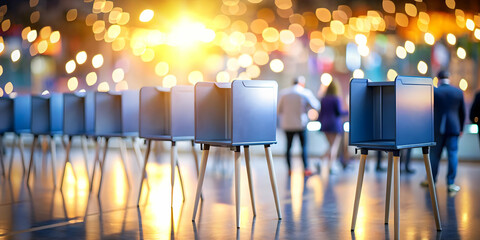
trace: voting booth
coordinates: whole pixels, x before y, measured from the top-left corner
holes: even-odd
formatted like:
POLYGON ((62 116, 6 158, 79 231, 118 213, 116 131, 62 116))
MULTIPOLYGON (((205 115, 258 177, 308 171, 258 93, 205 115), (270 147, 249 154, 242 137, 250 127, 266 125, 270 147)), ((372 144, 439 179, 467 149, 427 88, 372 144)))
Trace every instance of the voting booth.
MULTIPOLYGON (((55 187, 56 185, 56 171, 55 169, 56 155, 54 135, 63 135, 63 93, 52 93, 44 95, 35 95, 31 96, 31 132, 34 136, 33 142, 31 146, 31 154, 27 177, 27 184, 29 183, 30 175, 31 177, 32 168, 35 168, 34 159, 35 148, 38 143, 39 136, 50 137, 50 141, 49 141, 52 164, 52 174, 55 187)), ((21 110, 25 112, 25 109, 21 110)))
MULTIPOLYGON (((120 138, 120 150, 122 157, 127 182, 130 187, 130 183, 126 167, 127 149, 123 140, 126 138, 134 138, 138 137, 139 129, 139 90, 127 90, 119 92, 95 92, 93 100, 93 130, 91 133, 87 124, 87 131, 93 138, 104 138, 105 140, 102 159, 99 158, 99 146, 97 141, 93 171, 90 182, 90 190, 91 192, 97 163, 99 164, 101 173, 100 182, 98 193, 99 195, 101 190, 109 141, 113 137, 120 138)), ((138 165, 141 158, 141 154, 139 148, 136 144, 135 140, 131 140, 133 145, 138 165)), ((88 120, 90 114, 91 99, 86 97, 87 106, 86 115, 88 120)))
POLYGON ((251 179, 249 145, 264 145, 272 188, 276 205, 278 218, 281 219, 281 215, 270 146, 276 143, 277 101, 278 87, 276 81, 252 80, 236 80, 228 83, 198 82, 195 86, 195 142, 200 143, 203 151, 200 170, 200 174, 198 182, 193 217, 194 221, 202 188, 210 146, 217 146, 230 147, 235 153, 235 182, 236 226, 240 227, 240 146, 244 147, 248 179, 253 213, 256 215, 255 201, 253 195, 253 185, 251 179))
POLYGON ((354 232, 360 198, 366 159, 369 150, 379 150, 388 152, 388 165, 385 216, 385 224, 389 221, 390 198, 392 175, 394 175, 394 225, 395 239, 399 239, 400 191, 400 168, 399 163, 400 149, 422 147, 424 160, 437 229, 441 231, 441 226, 435 189, 431 171, 428 151, 430 146, 435 146, 434 136, 433 87, 432 78, 407 76, 397 76, 395 81, 375 82, 365 79, 352 79, 350 83, 350 122, 349 145, 354 146, 361 152, 360 164, 356 190, 351 229, 354 232))
POLYGON ((144 180, 146 175, 146 167, 151 149, 151 145, 152 141, 171 141, 171 204, 173 204, 173 193, 175 174, 175 168, 178 167, 179 171, 179 176, 184 202, 185 198, 182 176, 178 162, 178 157, 176 141, 191 141, 192 145, 192 151, 195 161, 198 175, 198 160, 193 140, 194 140, 194 90, 193 86, 175 86, 171 88, 153 87, 143 87, 140 91, 140 137, 147 139, 147 147, 140 185, 137 204, 139 204, 144 180))
MULTIPOLYGON (((0 111, 2 114, 0 120, 0 161, 2 169, 2 176, 5 176, 5 172, 6 168, 4 163, 3 142, 3 135, 7 133, 13 133, 14 138, 13 138, 11 150, 11 157, 12 161, 16 145, 20 151, 21 161, 25 174, 26 170, 23 140, 20 134, 31 133, 31 95, 19 95, 14 98, 6 97, 0 97, 0 111)), ((9 168, 9 173, 11 173, 13 163, 11 160, 9 168)))

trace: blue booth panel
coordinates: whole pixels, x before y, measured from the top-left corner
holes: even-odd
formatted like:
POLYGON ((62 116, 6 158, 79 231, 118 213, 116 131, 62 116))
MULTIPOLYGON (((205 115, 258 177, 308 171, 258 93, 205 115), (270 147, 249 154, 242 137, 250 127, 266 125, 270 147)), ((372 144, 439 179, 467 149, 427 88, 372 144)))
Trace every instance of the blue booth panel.
POLYGON ((1 112, 0 119, 0 135, 7 132, 13 132, 14 130, 14 100, 8 97, 0 97, 0 114, 1 112))
POLYGON ((85 93, 64 93, 64 122, 63 120, 64 127, 64 134, 69 135, 81 135, 86 134, 85 117, 85 93))
POLYGON ((373 82, 366 79, 352 79, 350 83, 350 121, 349 144, 355 146, 376 149, 399 149, 417 147, 431 146, 435 145, 433 133, 433 84, 430 78, 421 77, 397 76, 396 81, 380 82, 373 82))
POLYGON ((142 138, 162 140, 171 140, 170 121, 170 89, 158 87, 143 87, 140 91, 140 125, 139 134, 142 138))
POLYGON ((84 115, 85 113, 85 127, 86 135, 93 136, 95 135, 95 92, 87 91, 85 94, 84 108, 85 110, 84 115))
POLYGON ((21 96, 17 96, 14 100, 14 128, 15 132, 19 134, 22 133, 31 133, 31 122, 32 118, 31 116, 32 112, 31 107, 32 109, 32 97, 29 95, 19 95, 21 96))
POLYGON ((276 121, 277 97, 278 87, 276 81, 250 80, 236 80, 231 83, 222 83, 200 82, 195 85, 195 141, 199 143, 218 145, 224 145, 237 146, 242 145, 271 144, 276 143, 276 121))
POLYGON ((194 90, 193 86, 175 86, 170 89, 158 87, 145 87, 140 90, 140 137, 157 140, 194 140, 194 90))
POLYGON ((195 129, 194 100, 194 86, 174 86, 171 90, 171 108, 171 117, 170 121, 171 125, 171 132, 172 140, 194 140, 195 129))
POLYGON ((95 92, 94 107, 95 107, 94 114, 95 121, 94 122, 94 135, 98 136, 115 137, 134 136, 138 135, 139 98, 138 91, 134 90, 129 90, 121 92, 95 92))
POLYGON ((31 130, 32 134, 38 135, 42 135, 63 134, 63 94, 59 93, 51 93, 53 94, 42 96, 32 96, 31 101, 32 106, 31 113, 32 111, 31 120, 31 130))

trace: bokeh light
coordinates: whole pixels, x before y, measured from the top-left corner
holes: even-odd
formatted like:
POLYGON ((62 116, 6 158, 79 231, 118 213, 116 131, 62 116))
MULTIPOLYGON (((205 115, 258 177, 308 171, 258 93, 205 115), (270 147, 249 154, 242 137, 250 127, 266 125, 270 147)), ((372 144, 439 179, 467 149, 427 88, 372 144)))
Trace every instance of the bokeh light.
POLYGON ((202 82, 203 80, 203 76, 202 72, 198 71, 193 71, 189 73, 188 78, 189 84, 190 82, 193 86, 194 85, 198 82, 202 82))
POLYGON ((466 91, 468 87, 468 83, 463 77, 459 82, 459 87, 462 91, 466 91))
POLYGON ((460 47, 458 47, 457 52, 456 52, 458 57, 461 59, 465 59, 466 57, 466 52, 464 48, 460 47))
POLYGON ((104 61, 103 55, 102 54, 99 54, 95 55, 92 59, 92 66, 95 68, 99 68, 103 65, 104 61))
POLYGON ((65 65, 65 69, 68 74, 72 73, 76 68, 76 65, 74 60, 69 60, 65 65))
POLYGON ((364 74, 363 70, 359 69, 355 69, 357 70, 354 70, 353 75, 352 73, 353 78, 364 78, 364 74))
POLYGON ((12 62, 16 62, 20 59, 21 55, 20 50, 17 49, 13 51, 12 50, 11 57, 12 62))
POLYGON ((163 78, 162 85, 163 87, 170 88, 176 85, 177 84, 177 80, 175 76, 171 74, 168 75, 163 78))
POLYGON ((450 33, 448 33, 447 36, 447 42, 451 45, 455 45, 456 43, 456 38, 454 34, 450 33))
POLYGON ((112 78, 115 83, 117 83, 123 80, 124 80, 124 76, 125 74, 123 69, 122 68, 119 68, 115 69, 112 73, 112 78))
POLYGON ((155 71, 156 75, 161 76, 165 76, 169 71, 169 67, 168 63, 164 62, 160 62, 158 63, 157 63, 155 67, 155 71))
POLYGON ((417 69, 419 73, 424 74, 426 74, 428 70, 428 65, 423 61, 419 61, 417 65, 417 69))
POLYGON ((150 9, 146 9, 142 11, 139 17, 139 20, 142 22, 147 22, 151 21, 154 16, 154 11, 150 9))
POLYGON ((81 65, 82 64, 86 62, 87 58, 87 53, 85 51, 81 51, 77 53, 76 58, 77 63, 81 65))
POLYGON ((12 82, 7 82, 4 87, 4 90, 6 94, 9 94, 13 92, 13 86, 12 82))
POLYGON ((106 82, 102 82, 98 85, 97 90, 97 91, 102 92, 106 92, 110 91, 110 87, 108 83, 106 82))
POLYGON ((91 72, 86 75, 86 82, 88 86, 90 86, 94 85, 97 81, 97 74, 95 72, 91 72))
POLYGON ((278 73, 282 72, 284 69, 284 63, 279 59, 273 59, 270 63, 270 67, 273 72, 278 73))
POLYGON ((67 85, 69 90, 71 91, 75 91, 77 89, 78 85, 78 79, 76 77, 72 77, 68 80, 67 85))
POLYGON ((397 46, 396 50, 396 54, 398 58, 403 59, 405 59, 407 55, 407 52, 403 46, 397 46))
POLYGON ((323 73, 320 78, 321 82, 324 86, 329 86, 333 80, 333 78, 331 74, 329 73, 323 73))

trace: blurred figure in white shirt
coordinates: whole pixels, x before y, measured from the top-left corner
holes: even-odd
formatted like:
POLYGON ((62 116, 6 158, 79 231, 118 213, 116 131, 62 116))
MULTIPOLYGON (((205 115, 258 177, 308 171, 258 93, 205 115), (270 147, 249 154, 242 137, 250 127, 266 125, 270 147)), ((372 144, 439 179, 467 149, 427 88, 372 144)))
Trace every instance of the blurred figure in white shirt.
POLYGON ((280 127, 285 131, 287 139, 286 159, 289 170, 289 176, 291 173, 291 148, 294 136, 298 134, 302 148, 302 158, 304 166, 304 175, 309 177, 312 173, 308 168, 307 137, 307 131, 306 127, 309 120, 307 114, 308 110, 312 109, 319 110, 320 106, 320 102, 318 100, 310 90, 305 88, 305 76, 300 76, 293 80, 293 86, 279 92, 278 112, 280 123, 280 127))

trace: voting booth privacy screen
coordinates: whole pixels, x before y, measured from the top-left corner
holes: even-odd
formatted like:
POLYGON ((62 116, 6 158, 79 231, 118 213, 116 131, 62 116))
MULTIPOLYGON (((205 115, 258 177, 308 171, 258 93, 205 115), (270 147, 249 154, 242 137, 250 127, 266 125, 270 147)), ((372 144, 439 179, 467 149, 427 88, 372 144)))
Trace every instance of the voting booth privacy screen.
POLYGON ((352 79, 350 83, 350 122, 349 145, 360 147, 379 149, 399 149, 417 147, 431 146, 435 145, 434 139, 433 108, 433 88, 432 79, 424 77, 398 76, 394 81, 378 82, 374 82, 367 79, 352 79))

